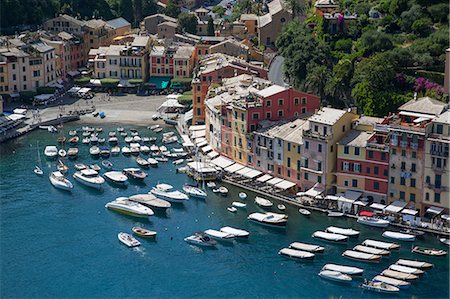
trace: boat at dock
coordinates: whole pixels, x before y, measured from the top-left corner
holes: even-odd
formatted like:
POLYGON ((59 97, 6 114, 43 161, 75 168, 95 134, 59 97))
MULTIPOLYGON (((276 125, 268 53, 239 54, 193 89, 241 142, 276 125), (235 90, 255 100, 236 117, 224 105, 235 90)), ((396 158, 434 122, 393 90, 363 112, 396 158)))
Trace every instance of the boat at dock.
POLYGON ((46 146, 44 150, 44 154, 47 158, 52 159, 56 158, 58 155, 58 150, 56 146, 46 146))
POLYGON ((255 203, 259 206, 263 208, 269 208, 273 206, 273 202, 267 199, 257 196, 255 198, 255 203))
POLYGON ((58 152, 59 157, 63 158, 67 156, 67 152, 63 149, 60 149, 58 152))
POLYGON ((150 194, 136 194, 138 195, 133 195, 128 198, 131 202, 132 201, 139 203, 152 209, 166 210, 167 209, 171 207, 171 203, 165 200, 160 199, 155 196, 156 195, 150 194))
POLYGON ((366 290, 373 291, 373 292, 386 293, 392 294, 399 293, 400 289, 399 288, 383 282, 370 281, 364 283, 360 285, 360 287, 366 290))
POLYGON ((107 148, 101 148, 100 151, 100 156, 104 158, 108 158, 110 155, 110 150, 107 148))
POLYGON ((220 228, 220 231, 234 235, 237 238, 248 238, 250 233, 248 231, 231 227, 227 226, 220 228))
POLYGON ((355 251, 357 251, 370 254, 374 254, 383 256, 387 256, 390 255, 390 251, 388 250, 380 249, 372 247, 368 247, 363 245, 357 245, 352 249, 355 251))
POLYGON ((85 144, 89 144, 90 142, 90 138, 88 137, 86 137, 82 139, 82 143, 85 144))
POLYGON ((280 211, 282 211, 286 210, 286 206, 283 204, 278 204, 277 207, 280 211))
POLYGON ((119 241, 126 245, 128 247, 136 247, 141 245, 141 243, 139 241, 129 234, 122 232, 121 231, 118 235, 118 237, 119 241))
POLYGON ((77 157, 79 151, 78 148, 69 148, 67 152, 67 154, 69 158, 73 158, 77 157))
POLYGON ((151 167, 158 167, 159 162, 158 161, 157 159, 153 158, 148 158, 147 161, 151 167))
POLYGON ((111 170, 113 167, 112 161, 111 163, 109 160, 103 160, 101 163, 103 167, 107 170, 111 170))
POLYGON ((284 248, 280 250, 279 250, 278 254, 285 257, 296 260, 310 260, 314 259, 315 255, 315 254, 310 252, 298 250, 290 248, 284 248))
POLYGON ((114 183, 122 185, 128 180, 128 177, 121 172, 119 171, 110 171, 103 174, 103 176, 108 180, 114 183))
POLYGON ((393 264, 389 266, 389 269, 399 272, 405 273, 408 274, 413 274, 418 276, 424 274, 424 272, 423 270, 411 267, 399 265, 397 264, 393 264))
POLYGON ((184 238, 184 241, 191 244, 199 246, 208 247, 213 247, 217 245, 217 241, 214 240, 203 232, 198 232, 188 237, 184 238))
POLYGON ((346 213, 335 211, 329 211, 327 215, 329 217, 343 217, 345 214, 346 213))
POLYGON ((346 274, 341 273, 341 272, 329 270, 321 270, 318 275, 322 278, 329 280, 338 282, 349 283, 352 281, 352 277, 346 274))
POLYGON ((430 263, 422 261, 412 260, 404 259, 400 259, 395 263, 398 265, 409 267, 418 268, 418 269, 427 270, 432 269, 434 265, 430 263))
POLYGON ((317 231, 312 234, 312 237, 323 240, 337 243, 341 242, 345 242, 348 240, 348 236, 342 235, 341 234, 329 233, 321 231, 317 231))
POLYGON ((235 239, 235 236, 232 234, 216 230, 212 229, 209 229, 204 232, 204 233, 210 237, 216 240, 222 241, 231 242, 235 239))
POLYGON ((203 199, 207 197, 207 193, 199 188, 195 186, 185 184, 183 187, 183 191, 189 196, 197 198, 203 198, 203 199))
POLYGON ((385 231, 382 235, 383 237, 397 240, 402 241, 406 241, 411 242, 415 241, 416 237, 414 235, 391 231, 385 231))
POLYGON ((136 226, 132 228, 133 233, 138 236, 142 238, 155 238, 158 232, 149 230, 139 227, 136 226))
POLYGON ((404 229, 400 230, 400 233, 408 234, 413 235, 417 238, 423 238, 423 237, 425 234, 425 232, 419 230, 411 229, 404 229))
POLYGON ((287 224, 288 218, 288 216, 284 214, 271 213, 267 212, 268 213, 253 213, 248 216, 248 220, 267 226, 279 228, 285 228, 287 224))
POLYGON ((413 274, 409 274, 392 270, 388 269, 386 269, 380 274, 384 276, 402 280, 409 281, 415 280, 419 277, 413 274))
POLYGON ((123 172, 128 178, 142 181, 143 180, 147 177, 147 174, 140 169, 138 168, 127 168, 123 169, 123 172))
POLYGON ((232 202, 232 206, 236 208, 246 208, 247 206, 247 204, 241 202, 235 201, 236 202, 232 202))
POLYGON ((64 176, 60 171, 55 171, 51 173, 49 177, 51 184, 56 188, 67 191, 71 191, 73 188, 73 184, 66 178, 64 176))
POLYGON ((362 216, 364 217, 359 217, 357 221, 358 223, 370 226, 376 227, 385 228, 389 225, 389 221, 387 220, 372 217, 362 216))
POLYGON ((327 270, 336 271, 347 275, 354 276, 360 276, 363 274, 364 270, 365 269, 357 268, 359 267, 348 266, 336 264, 325 264, 322 268, 322 270, 327 270))
POLYGON ((389 285, 394 286, 401 289, 408 288, 410 285, 410 283, 405 281, 381 275, 378 275, 373 278, 374 281, 383 282, 389 285))
POLYGON ((103 178, 99 176, 97 171, 90 169, 84 169, 77 172, 73 175, 74 179, 86 186, 91 187, 97 189, 101 189, 104 182, 105 182, 104 178, 103 178))
POLYGON ((305 216, 310 216, 311 214, 312 213, 308 210, 303 208, 301 208, 297 211, 299 211, 299 213, 305 216))
POLYGON ((157 197, 170 202, 173 202, 180 203, 190 198, 187 195, 179 191, 171 191, 174 187, 168 184, 159 184, 152 188, 151 193, 155 195, 157 197))
POLYGON ((147 207, 136 202, 131 201, 129 200, 125 197, 119 197, 113 201, 109 202, 105 205, 106 208, 135 217, 146 218, 150 216, 155 215, 154 214, 153 210, 147 207))
POLYGON ((298 242, 292 242, 289 247, 293 249, 315 253, 323 253, 324 251, 324 247, 318 246, 320 245, 309 244, 298 242))
POLYGON ((326 229, 326 232, 338 234, 344 235, 350 237, 358 237, 360 233, 359 231, 351 229, 352 228, 343 228, 332 226, 331 226, 326 229))
POLYGON ((58 164, 57 167, 58 171, 62 173, 62 174, 66 174, 68 172, 69 168, 62 160, 58 160, 58 164))
POLYGON ((450 239, 446 238, 439 238, 439 241, 443 244, 448 245, 446 246, 450 246, 450 239))
POLYGON ((148 146, 144 145, 140 147, 140 152, 145 155, 146 155, 150 152, 150 148, 148 146))
POLYGON ((382 256, 378 255, 365 253, 351 250, 347 250, 343 252, 342 256, 347 258, 364 262, 371 262, 376 263, 380 262, 382 256))
POLYGON ((400 247, 400 245, 395 243, 391 243, 374 240, 368 239, 366 239, 362 244, 365 246, 388 250, 398 250, 400 247))
POLYGON ((411 251, 411 252, 429 256, 445 256, 447 255, 447 251, 433 248, 428 248, 419 246, 415 246, 411 251))
POLYGON ((91 136, 90 141, 91 145, 92 143, 93 145, 98 143, 99 138, 96 136, 91 136))

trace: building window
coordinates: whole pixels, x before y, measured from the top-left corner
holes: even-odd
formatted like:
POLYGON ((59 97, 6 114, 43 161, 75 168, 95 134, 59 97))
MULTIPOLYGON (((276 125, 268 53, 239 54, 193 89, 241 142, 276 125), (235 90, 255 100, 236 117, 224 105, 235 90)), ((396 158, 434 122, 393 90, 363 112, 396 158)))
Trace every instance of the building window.
POLYGON ((344 181, 344 186, 347 187, 349 186, 349 184, 347 180, 344 181))
POLYGON ((379 168, 380 167, 376 166, 374 168, 374 174, 377 175, 379 174, 379 168))
POLYGON ((308 177, 308 173, 304 173, 304 179, 307 180, 308 180, 309 176, 308 177))
POLYGON ((253 113, 252 115, 252 119, 257 120, 259 118, 259 114, 257 113, 253 113))
POLYGON ((358 181, 355 179, 353 179, 352 182, 352 187, 358 187, 358 181))
POLYGON ((291 173, 289 169, 287 171, 287 176, 290 177, 291 175, 291 173))
POLYGON ((360 148, 359 147, 355 147, 354 150, 354 154, 357 156, 361 155, 360 154, 360 148))
POLYGON ((279 99, 278 102, 278 106, 283 106, 283 101, 284 103, 283 99, 279 99))
POLYGON ((348 146, 344 146, 344 154, 349 154, 349 147, 348 146))
POLYGON ((299 105, 299 98, 294 98, 294 105, 297 105, 295 106, 299 105))
POLYGON ((304 167, 307 168, 309 167, 309 161, 306 157, 306 159, 304 159, 304 167))
POLYGON ((404 186, 405 184, 405 179, 406 178, 402 177, 400 179, 400 185, 404 186))
POLYGON ((307 101, 307 98, 306 97, 302 97, 302 99, 301 100, 303 105, 306 105, 307 101))
POLYGON ((201 96, 197 97, 197 103, 201 103, 201 97, 199 97, 201 96))
POLYGON ((302 107, 301 112, 302 114, 306 113, 306 108, 304 107, 302 107))
POLYGON ((278 116, 281 117, 283 117, 283 110, 279 110, 278 112, 278 116))
POLYGON ((305 141, 305 149, 309 149, 309 142, 307 141, 305 141))
POLYGON ((396 150, 394 147, 392 150, 392 155, 396 155, 396 150))
POLYGON ((399 199, 404 200, 405 200, 405 192, 404 191, 400 191, 399 194, 399 199))
POLYGON ((354 172, 360 173, 361 171, 361 164, 359 163, 354 163, 354 172))
POLYGON ((320 185, 322 182, 322 176, 318 176, 317 179, 317 181, 320 185))
POLYGON ((379 183, 380 182, 374 182, 373 185, 374 190, 379 190, 379 186, 380 188, 379 183))
POLYGON ((290 153, 291 150, 291 144, 289 141, 287 144, 287 148, 290 153))
POLYGON ((369 174, 371 173, 371 168, 370 167, 366 167, 366 173, 369 174))
POLYGON ((401 162, 401 170, 405 170, 406 168, 406 163, 405 162, 401 162))
POLYGON ((333 152, 333 145, 331 145, 330 148, 330 152, 333 152))
POLYGON ((395 177, 391 176, 390 178, 390 182, 391 184, 395 184, 395 177))
POLYGON ((410 187, 416 187, 416 179, 412 178, 410 180, 410 187))
POLYGON ((287 159, 287 167, 290 168, 291 166, 291 160, 289 156, 287 159))
POLYGON ((266 112, 266 117, 267 119, 271 119, 271 112, 266 112))
POLYGON ((401 152, 401 156, 405 157, 406 155, 406 150, 402 150, 401 152))
POLYGON ((318 144, 318 152, 322 152, 322 144, 318 144))
POLYGON ((412 163, 411 168, 411 172, 416 172, 416 164, 414 163, 412 163))
POLYGON ((425 194, 425 200, 428 201, 429 201, 430 196, 428 192, 425 194))
POLYGON ((381 155, 381 160, 384 160, 382 161, 386 160, 386 153, 382 152, 381 155))
POLYGON ((416 197, 414 193, 411 193, 410 196, 410 201, 415 202, 416 201, 416 197))
POLYGON ((345 171, 349 171, 350 166, 349 162, 346 162, 346 161, 342 163, 342 170, 345 171))
POLYGON ((368 156, 369 158, 373 158, 374 156, 373 151, 368 151, 368 156))
POLYGON ((266 103, 266 107, 271 107, 271 100, 267 100, 266 103))
POLYGON ((317 163, 317 169, 318 171, 322 171, 322 163, 323 162, 319 161, 317 163))
POLYGON ((342 126, 342 132, 345 132, 345 126, 346 125, 342 126))
POLYGON ((434 198, 434 202, 439 203, 440 203, 440 193, 435 193, 434 198))
POLYGON ((411 154, 412 158, 416 159, 417 156, 417 152, 413 151, 411 154))

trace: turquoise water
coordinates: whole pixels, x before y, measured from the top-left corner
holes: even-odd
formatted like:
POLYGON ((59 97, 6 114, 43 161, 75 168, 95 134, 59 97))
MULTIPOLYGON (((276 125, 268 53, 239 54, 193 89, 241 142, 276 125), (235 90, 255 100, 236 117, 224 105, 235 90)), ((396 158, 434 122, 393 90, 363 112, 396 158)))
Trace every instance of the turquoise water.
MULTIPOLYGON (((382 260, 378 265, 352 261, 341 257, 342 252, 367 238, 383 240, 381 236, 382 230, 362 226, 349 219, 332 219, 315 212, 310 218, 305 218, 293 207, 288 207, 289 221, 287 229, 283 231, 263 227, 246 220, 247 215, 258 210, 253 203, 254 194, 248 192, 247 209, 233 214, 225 210, 242 190, 229 186, 230 194, 225 198, 209 192, 207 200, 191 199, 182 205, 173 206, 164 216, 158 213, 147 221, 126 216, 105 209, 104 205, 117 197, 148 192, 153 185, 159 182, 170 183, 179 189, 191 179, 182 174, 176 174, 174 166, 169 162, 156 169, 149 169, 149 175, 144 184, 128 184, 127 188, 116 188, 106 183, 102 192, 87 189, 72 179, 73 166, 70 171, 70 178, 75 186, 71 194, 52 188, 47 176, 55 166, 55 162, 44 162, 44 177, 35 176, 33 170, 37 156, 36 141, 40 141, 41 152, 46 144, 56 144, 56 136, 43 131, 37 131, 0 146, 0 184, 1 224, 0 230, 1 276, 1 297, 59 297, 132 297, 177 298, 184 297, 223 298, 234 297, 257 298, 291 297, 304 298, 328 298, 332 296, 346 298, 379 298, 388 296, 364 291, 357 287, 361 280, 354 280, 351 285, 342 285, 320 279, 317 274, 324 264, 330 262, 357 266, 365 269, 365 277, 371 278, 400 258, 414 258, 434 263, 435 267, 396 297, 449 298, 449 271, 448 258, 432 258, 415 255, 409 252, 412 244, 403 242, 401 250, 382 260), (325 229, 329 225, 352 227, 361 231, 361 236, 345 245, 325 244, 326 251, 311 262, 299 263, 279 257, 277 251, 295 241, 322 243, 311 238, 313 231, 325 229), (251 232, 248 242, 220 245, 215 249, 205 250, 186 244, 182 239, 194 232, 213 228, 217 229, 226 225, 243 228, 251 232), (159 232, 156 241, 143 240, 140 248, 129 249, 118 242, 117 233, 121 231, 129 232, 136 224, 159 232)), ((117 168, 137 165, 131 157, 118 156, 109 158, 117 168)), ((428 236, 415 244, 445 249, 434 237, 428 236)), ((89 146, 80 144, 80 161, 89 164, 93 162, 88 153, 89 146)), ((142 135, 151 136, 152 132, 142 127, 142 135)), ((71 124, 66 126, 66 131, 78 126, 71 124)), ((108 130, 104 125, 104 137, 108 130)))

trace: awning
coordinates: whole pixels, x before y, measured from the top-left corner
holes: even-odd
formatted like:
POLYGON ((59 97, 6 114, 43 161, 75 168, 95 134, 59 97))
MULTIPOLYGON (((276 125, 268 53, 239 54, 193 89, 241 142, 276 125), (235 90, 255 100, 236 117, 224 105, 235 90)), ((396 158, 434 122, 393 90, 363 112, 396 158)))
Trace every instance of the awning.
POLYGON ((80 87, 73 87, 69 89, 68 92, 69 93, 76 93, 82 88, 80 87))
POLYGON ((79 94, 83 94, 87 93, 91 91, 91 88, 82 88, 79 90, 78 91, 79 94))
POLYGON ((199 173, 206 173, 217 172, 217 169, 213 166, 215 165, 208 164, 210 163, 196 162, 195 161, 187 164, 187 166, 199 173))
POLYGON ((149 83, 150 85, 154 85, 156 89, 164 89, 168 87, 171 77, 164 77, 152 76, 151 78, 150 76, 149 83))
POLYGON ((398 201, 395 201, 384 209, 385 212, 395 213, 399 213, 407 204, 405 201, 401 201, 397 200, 398 201))
POLYGON ((361 197, 362 195, 362 193, 361 192, 351 191, 352 190, 349 190, 345 191, 345 192, 343 196, 348 199, 355 201, 361 197))
POLYGON ((367 204, 369 203, 358 200, 355 200, 357 201, 353 202, 354 205, 363 206, 367 206, 367 204))
POLYGON ((429 207, 426 211, 426 213, 431 213, 437 215, 438 215, 443 212, 444 209, 439 207, 429 207))
POLYGON ((417 214, 419 212, 416 210, 410 209, 406 209, 406 208, 402 210, 401 213, 404 214, 413 215, 413 216, 417 214))
POLYGON ((245 167, 245 166, 238 163, 236 163, 224 169, 225 171, 230 173, 234 173, 239 170, 245 167))
POLYGON ((272 178, 271 180, 267 181, 267 184, 273 185, 274 186, 281 182, 282 181, 284 180, 280 178, 272 178))
POLYGON ((322 187, 321 188, 317 182, 313 187, 306 191, 304 195, 307 196, 314 198, 319 195, 323 193, 324 191, 324 189, 322 187))
POLYGON ((203 142, 206 141, 206 138, 202 137, 200 138, 196 138, 194 141, 194 142, 197 146, 198 144, 203 142))
POLYGON ((377 203, 374 203, 369 206, 374 209, 382 210, 386 208, 386 205, 377 203))
POLYGON ((177 101, 179 100, 173 99, 168 99, 160 105, 157 109, 158 112, 165 110, 169 108, 183 108, 184 106, 177 101))
POLYGON ((285 190, 289 189, 295 186, 296 184, 292 182, 285 180, 284 180, 281 182, 274 186, 280 189, 285 190))
POLYGON ((256 177, 262 174, 262 172, 254 169, 252 169, 252 170, 244 174, 244 176, 251 179, 256 177))
POLYGON ((213 159, 219 156, 220 154, 213 150, 213 151, 210 152, 206 155, 211 159, 213 159))
POLYGON ((371 217, 375 214, 372 212, 367 211, 363 211, 359 213, 360 216, 364 216, 371 217))
POLYGON ((352 204, 356 201, 354 200, 349 198, 343 197, 345 196, 340 196, 337 201, 339 202, 352 204))
POLYGON ((208 143, 205 139, 204 141, 202 141, 195 145, 198 147, 199 148, 209 145, 208 144, 208 143))
POLYGON ((25 118, 25 115, 21 114, 12 114, 8 116, 7 116, 11 121, 15 121, 25 118))
POLYGON ((273 178, 272 177, 271 175, 270 175, 266 174, 256 179, 259 182, 265 182, 273 178))
POLYGON ((184 120, 187 124, 188 121, 193 119, 193 109, 192 109, 188 111, 184 114, 184 120))
POLYGON ((211 162, 217 166, 222 167, 220 168, 225 168, 235 163, 235 162, 227 158, 221 156, 217 158, 211 161, 211 162))
POLYGON ((252 169, 248 167, 243 167, 245 168, 242 168, 235 172, 236 174, 240 175, 244 175, 246 173, 251 171, 252 169))
POLYGON ((325 197, 326 198, 324 199, 331 200, 337 201, 339 197, 340 196, 332 195, 328 195, 325 197))
POLYGON ((207 153, 213 150, 211 146, 209 145, 202 147, 201 150, 203 153, 207 153))
POLYGON ((204 130, 200 130, 198 131, 193 131, 191 135, 192 138, 196 138, 205 137, 206 135, 206 131, 204 130))
POLYGON ((67 72, 68 75, 72 77, 76 76, 80 74, 80 72, 76 71, 71 71, 67 72))
POLYGON ((193 132, 194 131, 204 130, 206 129, 206 125, 194 125, 189 127, 189 131, 193 132))
POLYGON ((13 113, 18 114, 25 114, 27 113, 27 109, 26 109, 17 108, 13 110, 13 113))
POLYGON ((183 147, 193 147, 194 145, 191 141, 188 135, 181 135, 181 137, 183 141, 183 147))
POLYGON ((447 221, 450 221, 450 215, 444 214, 445 215, 441 215, 441 218, 447 221))
POLYGON ((35 101, 36 100, 45 101, 50 99, 54 97, 54 95, 52 94, 40 94, 42 95, 38 95, 34 96, 35 101))

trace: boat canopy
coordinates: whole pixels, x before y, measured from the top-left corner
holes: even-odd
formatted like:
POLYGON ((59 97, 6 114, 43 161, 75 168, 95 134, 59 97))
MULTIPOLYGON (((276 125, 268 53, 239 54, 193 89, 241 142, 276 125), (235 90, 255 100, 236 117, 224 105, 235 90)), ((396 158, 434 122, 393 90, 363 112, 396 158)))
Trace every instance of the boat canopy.
POLYGON ((219 157, 211 161, 211 162, 217 166, 221 167, 222 168, 228 168, 226 167, 230 166, 235 163, 235 162, 227 158, 220 156, 219 157))
POLYGON ((442 213, 444 209, 439 207, 429 207, 426 211, 426 213, 431 213, 437 215, 438 215, 442 213))
POLYGON ((385 212, 396 213, 398 213, 408 204, 404 201, 396 200, 398 201, 395 201, 384 209, 385 212))
POLYGON ((324 188, 320 186, 319 187, 319 183, 316 183, 314 186, 305 192, 304 193, 303 195, 306 196, 314 198, 319 195, 323 193, 324 192, 324 188))
POLYGON ((256 179, 259 182, 265 182, 273 178, 271 175, 266 174, 256 179))
POLYGON ((224 169, 225 171, 230 173, 234 173, 239 170, 245 167, 244 165, 237 163, 234 164, 224 169))

